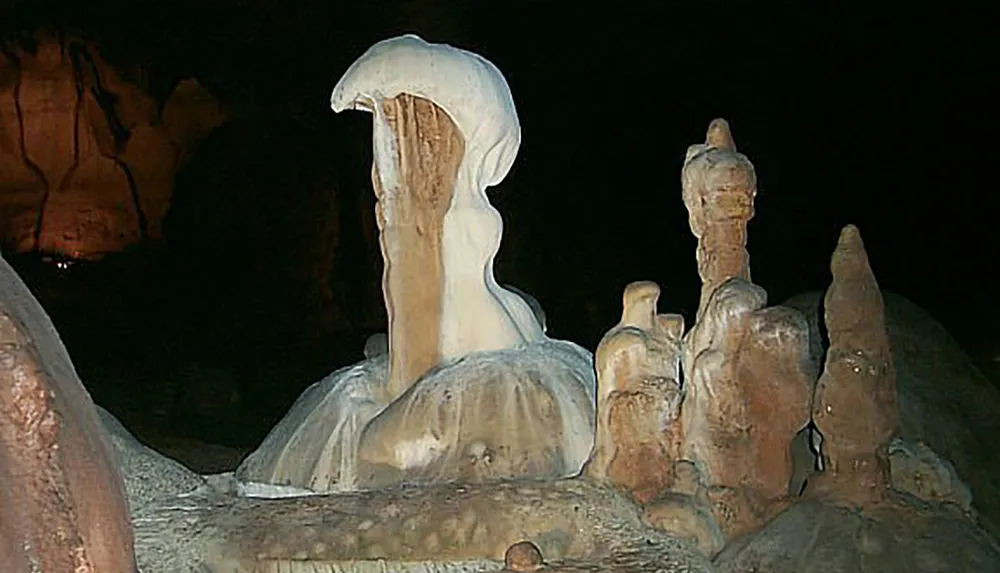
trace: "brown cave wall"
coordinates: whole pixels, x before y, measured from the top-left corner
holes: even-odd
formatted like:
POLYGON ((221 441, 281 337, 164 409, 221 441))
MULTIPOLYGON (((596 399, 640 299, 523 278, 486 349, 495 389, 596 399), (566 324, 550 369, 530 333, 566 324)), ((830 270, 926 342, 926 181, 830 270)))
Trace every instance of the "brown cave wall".
POLYGON ((45 251, 77 259, 97 259, 143 241, 155 241, 162 237, 162 222, 169 208, 176 172, 204 137, 225 120, 221 105, 195 80, 182 80, 162 107, 139 86, 124 80, 102 57, 97 45, 82 39, 40 32, 30 39, 5 43, 0 61, 0 243, 7 252, 45 251))

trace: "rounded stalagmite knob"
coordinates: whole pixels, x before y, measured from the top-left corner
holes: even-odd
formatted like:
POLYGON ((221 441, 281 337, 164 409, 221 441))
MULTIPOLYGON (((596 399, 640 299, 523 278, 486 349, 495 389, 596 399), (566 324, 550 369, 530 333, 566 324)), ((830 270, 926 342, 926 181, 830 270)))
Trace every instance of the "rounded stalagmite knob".
POLYGON ((538 571, 543 565, 543 560, 540 551, 536 545, 529 541, 523 541, 514 544, 509 547, 505 554, 505 569, 509 571, 518 572, 531 572, 538 571))

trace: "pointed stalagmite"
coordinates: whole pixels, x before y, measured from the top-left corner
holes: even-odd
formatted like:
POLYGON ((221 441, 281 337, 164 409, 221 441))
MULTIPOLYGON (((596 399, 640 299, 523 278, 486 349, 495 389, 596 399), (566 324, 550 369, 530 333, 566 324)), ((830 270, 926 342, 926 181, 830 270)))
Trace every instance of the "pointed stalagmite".
POLYGON ((894 371, 885 321, 882 294, 873 274, 858 228, 849 224, 842 231, 831 261, 832 281, 824 300, 829 346, 824 370, 817 384, 813 400, 813 420, 823 436, 823 453, 826 460, 826 470, 816 478, 816 493, 859 505, 883 499, 889 483, 888 466, 888 447, 898 428, 898 411, 894 371))
POLYGON ((713 291, 726 280, 734 277, 750 281, 749 255, 746 249, 747 225, 754 214, 754 199, 756 195, 756 176, 752 163, 742 154, 738 153, 727 121, 715 118, 708 127, 705 144, 690 145, 682 172, 683 199, 689 212, 689 223, 692 233, 698 238, 697 259, 699 274, 703 284, 698 314, 699 318, 713 291))

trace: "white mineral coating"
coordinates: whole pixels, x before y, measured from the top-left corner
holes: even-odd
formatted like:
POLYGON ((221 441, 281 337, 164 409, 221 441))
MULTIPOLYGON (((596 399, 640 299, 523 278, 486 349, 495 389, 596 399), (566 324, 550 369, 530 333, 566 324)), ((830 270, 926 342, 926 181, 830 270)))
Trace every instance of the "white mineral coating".
MULTIPOLYGON (((401 175, 414 175, 400 164, 396 136, 385 116, 385 103, 402 94, 423 98, 447 113, 465 140, 452 198, 443 220, 442 258, 444 265, 438 363, 398 394, 388 391, 392 353, 367 352, 368 359, 334 373, 307 389, 255 452, 234 473, 241 484, 272 484, 321 492, 365 490, 407 483, 486 482, 513 479, 558 479, 578 474, 589 456, 594 442, 596 384, 591 353, 575 344, 546 338, 540 318, 544 314, 526 302, 526 297, 498 286, 491 267, 500 242, 503 221, 487 200, 485 187, 499 183, 509 170, 519 146, 520 130, 510 91, 502 75, 491 63, 474 54, 407 35, 375 44, 352 65, 333 91, 333 110, 362 109, 374 114, 374 160, 383 194, 406 192, 401 175)), ((387 262, 407 255, 406 245, 383 244, 387 262)), ((384 209, 385 228, 392 228, 393 209, 384 209)), ((284 493, 272 489, 266 495, 284 493)))
POLYGON ((383 189, 389 194, 401 186, 395 135, 384 116, 382 102, 405 93, 431 101, 446 112, 459 129, 465 141, 465 153, 457 174, 453 197, 443 223, 444 291, 442 305, 440 350, 445 360, 478 351, 511 348, 544 338, 543 330, 528 304, 516 294, 499 286, 494 276, 493 261, 500 245, 503 225, 499 212, 487 201, 486 188, 497 184, 507 175, 520 145, 520 126, 509 88, 499 69, 481 56, 446 45, 429 43, 414 35, 405 35, 376 43, 350 67, 334 88, 330 103, 335 112, 356 108, 374 114, 373 141, 374 159, 383 189))
POLYGON ((354 491, 407 483, 482 482, 511 479, 561 478, 577 475, 590 455, 594 439, 596 387, 591 353, 570 342, 547 340, 521 348, 475 353, 432 369, 398 399, 386 404, 383 398, 388 374, 387 354, 341 369, 308 388, 260 445, 234 472, 244 496, 267 497, 302 494, 302 489, 321 492, 354 491), (277 484, 277 489, 260 488, 259 484, 277 484))

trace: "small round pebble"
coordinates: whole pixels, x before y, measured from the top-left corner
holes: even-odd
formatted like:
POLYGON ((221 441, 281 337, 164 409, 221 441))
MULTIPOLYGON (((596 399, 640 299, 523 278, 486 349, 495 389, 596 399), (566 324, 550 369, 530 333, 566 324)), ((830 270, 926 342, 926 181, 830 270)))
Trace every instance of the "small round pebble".
POLYGON ((510 571, 517 572, 533 572, 538 570, 542 567, 543 563, 542 555, 536 545, 529 541, 523 541, 514 544, 509 547, 505 554, 505 568, 510 571))

